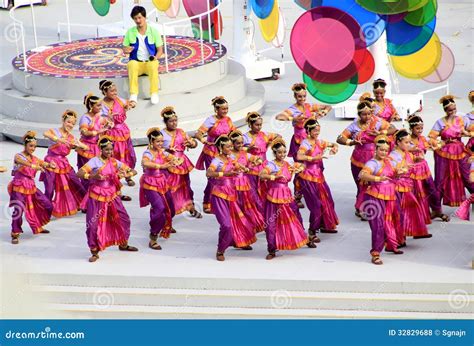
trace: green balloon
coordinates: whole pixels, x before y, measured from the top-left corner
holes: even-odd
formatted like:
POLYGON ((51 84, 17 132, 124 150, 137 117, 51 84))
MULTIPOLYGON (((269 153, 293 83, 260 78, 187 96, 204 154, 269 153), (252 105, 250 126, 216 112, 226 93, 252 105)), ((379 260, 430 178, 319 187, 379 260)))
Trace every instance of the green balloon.
POLYGON ((98 14, 101 16, 104 16, 108 14, 110 7, 110 0, 91 0, 91 4, 93 8, 96 12, 98 14))
POLYGON ((437 0, 430 0, 427 4, 421 8, 414 11, 410 12, 405 16, 404 20, 408 23, 415 26, 422 26, 430 22, 435 16, 437 12, 437 0))
POLYGON ((357 87, 358 81, 358 73, 350 79, 336 84, 322 83, 311 79, 310 77, 303 73, 303 82, 307 85, 307 89, 311 95, 320 101, 331 104, 336 104, 344 101, 351 97, 354 93, 357 87))
POLYGON ((410 11, 414 11, 426 5, 430 0, 356 0, 356 2, 364 8, 372 12, 380 14, 396 14, 410 11))

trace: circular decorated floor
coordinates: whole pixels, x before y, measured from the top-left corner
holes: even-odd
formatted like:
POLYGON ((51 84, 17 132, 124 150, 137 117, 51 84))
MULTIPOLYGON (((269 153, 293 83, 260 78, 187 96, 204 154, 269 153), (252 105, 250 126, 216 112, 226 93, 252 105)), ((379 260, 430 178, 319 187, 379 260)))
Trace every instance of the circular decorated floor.
MULTIPOLYGON (((122 49, 122 37, 104 37, 106 38, 86 39, 50 45, 42 51, 26 51, 28 72, 33 74, 60 78, 69 78, 90 79, 127 77, 127 65, 128 57, 124 56, 122 49)), ((214 42, 203 41, 202 54, 200 40, 189 37, 177 36, 167 36, 168 72, 174 72, 189 69, 218 60, 226 54, 226 48, 214 42)), ((21 55, 14 58, 12 62, 14 69, 25 71, 23 58, 21 55)), ((165 58, 160 58, 159 73, 166 73, 165 58)))

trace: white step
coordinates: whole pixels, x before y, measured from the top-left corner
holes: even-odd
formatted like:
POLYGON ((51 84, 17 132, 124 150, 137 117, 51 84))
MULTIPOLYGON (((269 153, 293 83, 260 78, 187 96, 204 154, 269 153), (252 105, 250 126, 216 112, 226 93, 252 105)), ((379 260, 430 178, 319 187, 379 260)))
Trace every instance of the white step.
POLYGON ((96 300, 101 295, 113 297, 115 304, 122 305, 144 305, 163 306, 174 305, 178 306, 215 307, 270 308, 285 307, 291 309, 333 309, 356 310, 387 311, 435 312, 444 313, 461 313, 474 312, 474 295, 457 296, 466 301, 462 304, 454 302, 454 296, 437 294, 400 294, 340 292, 309 292, 280 290, 266 291, 244 290, 170 289, 132 288, 110 287, 42 286, 34 286, 34 290, 39 292, 46 300, 68 304, 88 304, 96 300))
POLYGON ((53 304, 49 307, 51 310, 61 312, 61 316, 72 318, 111 318, 122 319, 143 318, 190 319, 234 319, 238 318, 255 319, 265 318, 266 319, 280 318, 290 319, 294 318, 299 319, 309 318, 314 319, 330 319, 334 318, 357 319, 471 319, 473 314, 459 313, 448 313, 444 314, 436 313, 406 312, 382 311, 374 311, 358 310, 360 311, 324 309, 319 310, 315 309, 269 309, 200 307, 130 305, 130 306, 117 305, 105 306, 101 307, 96 305, 84 304, 71 305, 69 304, 53 304))
MULTIPOLYGON (((156 121, 161 123, 160 111, 164 107, 170 105, 174 106, 179 117, 184 118, 202 113, 209 113, 214 112, 210 103, 212 98, 218 95, 225 95, 231 106, 247 96, 247 84, 254 81, 246 80, 244 67, 230 60, 228 73, 222 78, 212 83, 195 88, 192 87, 192 82, 188 87, 185 78, 181 84, 181 90, 174 93, 160 93, 160 104, 152 105, 149 100, 140 98, 136 108, 128 112, 128 124, 156 121)), ((77 97, 61 98, 33 95, 22 92, 13 87, 9 81, 11 74, 2 77, 0 95, 2 102, 1 113, 14 120, 20 120, 43 123, 59 123, 61 114, 67 109, 72 109, 81 115, 86 112, 82 101, 86 94, 91 92, 98 96, 102 96, 98 89, 98 84, 81 90, 81 95, 77 97)), ((128 92, 118 93, 123 97, 127 97, 128 92)), ((46 83, 43 88, 50 89, 46 83)), ((239 111, 231 108, 230 111, 239 111)))
POLYGON ((90 287, 93 281, 95 287, 105 289, 110 287, 127 288, 172 289, 217 290, 237 290, 268 291, 281 290, 305 292, 341 292, 368 293, 433 294, 445 295, 456 290, 466 291, 468 295, 474 295, 474 286, 471 281, 463 282, 414 282, 392 281, 337 280, 313 279, 302 280, 298 279, 251 279, 199 277, 183 277, 155 276, 151 274, 147 276, 139 275, 133 276, 129 275, 97 274, 89 273, 85 274, 39 273, 29 273, 28 279, 32 286, 65 286, 90 287))
MULTIPOLYGON (((247 80, 246 93, 245 97, 229 105, 231 112, 230 116, 236 126, 242 126, 245 122, 246 114, 251 111, 257 111, 263 113, 264 107, 264 89, 258 82, 247 80)), ((27 130, 35 130, 39 135, 38 146, 48 146, 47 141, 42 138, 42 133, 48 129, 58 127, 60 122, 51 123, 43 122, 40 123, 7 117, 0 114, 0 133, 2 133, 8 138, 17 142, 21 142, 21 138, 27 130)), ((157 105, 156 114, 140 121, 135 120, 130 116, 132 122, 127 122, 131 130, 132 141, 134 145, 144 145, 149 142, 145 135, 147 130, 153 126, 163 127, 163 123, 161 118, 158 113, 162 106, 157 105)), ((196 113, 185 116, 180 115, 179 120, 179 127, 192 134, 197 130, 207 116, 211 115, 213 111, 205 111, 207 112, 196 113)), ((75 136, 80 136, 76 125, 76 129, 72 131, 75 136)))

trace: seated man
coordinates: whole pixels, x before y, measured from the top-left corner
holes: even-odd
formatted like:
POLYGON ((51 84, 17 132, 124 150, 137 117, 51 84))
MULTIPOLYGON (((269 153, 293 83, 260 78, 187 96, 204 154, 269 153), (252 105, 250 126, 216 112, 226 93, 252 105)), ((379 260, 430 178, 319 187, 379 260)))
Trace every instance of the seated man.
POLYGON ((151 103, 156 105, 159 101, 158 90, 158 60, 163 54, 163 42, 159 31, 155 28, 147 24, 145 7, 139 6, 135 6, 131 12, 131 16, 134 21, 136 26, 129 29, 126 33, 123 42, 123 49, 126 54, 130 54, 130 59, 127 65, 128 70, 129 82, 130 102, 138 102, 138 77, 143 74, 149 75, 150 87, 151 103))

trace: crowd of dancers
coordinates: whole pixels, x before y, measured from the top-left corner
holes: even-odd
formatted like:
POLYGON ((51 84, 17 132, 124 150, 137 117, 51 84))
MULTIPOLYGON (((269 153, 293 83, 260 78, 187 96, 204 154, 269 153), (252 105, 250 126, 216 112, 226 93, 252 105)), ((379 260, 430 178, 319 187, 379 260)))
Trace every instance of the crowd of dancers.
MULTIPOLYGON (((204 192, 203 213, 214 214, 220 227, 216 256, 217 261, 225 261, 225 251, 230 247, 251 251, 257 232, 265 232, 268 252, 266 260, 274 259, 278 250, 293 250, 306 246, 313 249, 320 240, 318 233, 336 233, 339 222, 330 188, 325 179, 323 159, 338 152, 339 145, 355 146, 351 157, 351 172, 358 191, 355 197, 355 215, 368 223, 372 232, 371 258, 373 264, 382 265, 382 250, 402 255, 408 236, 416 239, 432 237, 427 227, 435 217, 447 222, 450 218, 442 211, 442 205, 458 206, 457 215, 463 219, 468 219, 474 191, 474 110, 462 117, 458 115, 454 96, 448 95, 439 100, 446 115, 437 121, 427 137, 423 136, 423 118, 416 113, 407 118, 409 130, 396 128, 392 122, 401 120, 390 100, 385 97, 386 82, 378 78, 373 84, 373 96, 369 93, 363 94, 357 107, 357 117, 338 137, 336 143, 320 139, 321 127, 318 121, 330 111, 332 107, 306 103, 306 85, 300 82, 292 86, 295 103, 275 117, 278 121, 292 121, 294 132, 289 146, 279 134, 262 131, 263 117, 257 112, 248 113, 246 120, 249 129, 245 134, 237 129, 228 115, 229 105, 223 96, 211 100, 215 113, 207 118, 192 137, 178 127, 178 116, 172 106, 161 110, 163 126, 150 128, 146 133, 149 143, 141 159, 143 173, 139 181, 139 207, 150 207, 149 248, 160 251, 159 237, 168 238, 174 233, 173 218, 184 211, 197 219, 203 216, 195 206, 189 173, 194 169, 206 170, 207 184, 204 192), (195 167, 184 151, 198 147, 198 141, 204 145, 195 167), (434 180, 424 157, 429 149, 434 151, 435 167, 434 180), (306 233, 299 208, 309 209, 309 226, 306 233), (269 148, 273 157, 266 157, 269 148), (461 138, 469 137, 466 145, 461 138), (466 189, 472 194, 466 197, 466 189)), ((80 139, 74 138, 72 131, 78 119, 76 112, 67 109, 62 116, 62 125, 42 134, 50 141, 46 157, 42 160, 34 155, 37 144, 36 134, 31 130, 23 136, 24 150, 14 156, 13 178, 9 185, 10 205, 14 210, 11 228, 11 242, 18 245, 24 215, 34 234, 50 233, 45 227, 53 216, 57 218, 73 215, 80 211, 86 214, 86 232, 91 262, 95 262, 105 248, 115 245, 122 251, 139 251, 129 243, 131 221, 123 202, 132 198, 121 193, 122 182, 134 187, 136 157, 129 128, 126 123, 127 111, 136 105, 119 97, 114 82, 104 80, 98 85, 103 96, 85 95, 84 102, 86 113, 79 118, 80 139), (73 149, 77 152, 77 174, 67 158, 73 149), (36 187, 35 178, 37 171, 44 186, 44 193, 36 187)), ((474 106, 474 90, 467 96, 474 106)))

